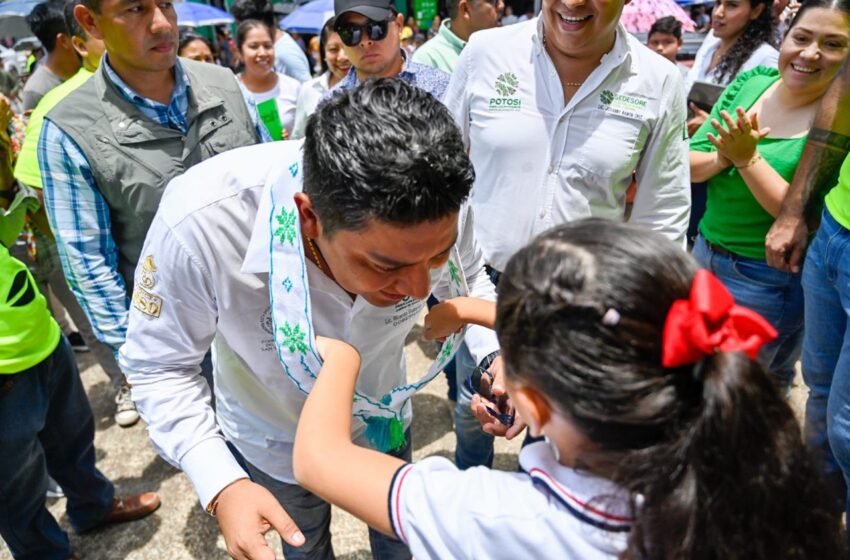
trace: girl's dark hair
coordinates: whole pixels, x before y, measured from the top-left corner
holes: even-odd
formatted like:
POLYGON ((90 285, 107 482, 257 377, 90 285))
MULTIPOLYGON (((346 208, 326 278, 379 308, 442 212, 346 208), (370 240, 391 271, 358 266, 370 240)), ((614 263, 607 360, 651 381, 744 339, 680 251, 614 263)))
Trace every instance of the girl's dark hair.
POLYGON ((336 32, 334 30, 335 16, 332 16, 324 25, 320 33, 320 39, 319 44, 321 73, 327 72, 329 68, 325 59, 327 43, 331 34, 336 32))
POLYGON ((240 52, 249 32, 256 28, 260 28, 264 29, 268 32, 270 37, 274 40, 274 34, 271 28, 263 21, 255 19, 248 19, 243 21, 238 25, 237 29, 235 42, 237 48, 240 52))
POLYGON ((195 41, 202 41, 209 48, 211 53, 213 52, 213 48, 210 42, 203 36, 197 33, 189 31, 187 31, 180 34, 177 53, 181 56, 184 49, 190 44, 195 41))
POLYGON ((760 5, 764 6, 759 16, 755 19, 749 21, 741 34, 730 49, 717 65, 714 70, 714 75, 720 84, 724 84, 733 80, 743 65, 758 48, 764 43, 773 45, 773 23, 772 10, 773 0, 741 0, 750 3, 751 9, 755 9, 760 5))
POLYGON ((798 9, 794 17, 791 21, 786 31, 786 34, 800 21, 803 14, 810 9, 815 8, 823 8, 843 12, 846 14, 850 15, 850 0, 805 0, 798 9))
POLYGON ((596 447, 580 458, 580 468, 612 479, 629 492, 635 519, 623 559, 776 559, 841 558, 838 520, 829 513, 821 478, 802 442, 800 429, 790 408, 767 373, 744 353, 716 353, 691 366, 668 369, 661 366, 663 328, 668 311, 676 299, 687 299, 697 264, 681 247, 657 234, 632 225, 591 218, 559 227, 543 234, 511 258, 499 282, 496 326, 508 377, 535 388, 596 447))

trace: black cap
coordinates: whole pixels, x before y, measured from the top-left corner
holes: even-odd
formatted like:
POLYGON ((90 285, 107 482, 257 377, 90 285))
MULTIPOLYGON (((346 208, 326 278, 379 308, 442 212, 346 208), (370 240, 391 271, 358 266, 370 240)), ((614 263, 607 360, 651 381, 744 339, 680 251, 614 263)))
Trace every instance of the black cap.
POLYGON ((387 19, 394 13, 395 7, 393 0, 334 0, 334 10, 336 19, 334 24, 335 30, 340 23, 340 17, 344 14, 350 12, 360 14, 374 21, 382 21, 387 19))

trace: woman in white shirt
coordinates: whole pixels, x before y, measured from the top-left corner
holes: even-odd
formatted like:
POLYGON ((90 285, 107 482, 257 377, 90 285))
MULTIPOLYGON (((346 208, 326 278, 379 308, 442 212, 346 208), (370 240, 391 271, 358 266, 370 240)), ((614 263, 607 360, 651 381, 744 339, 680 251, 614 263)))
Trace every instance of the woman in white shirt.
POLYGON ((338 34, 332 29, 336 18, 332 17, 324 24, 321 32, 319 45, 322 74, 303 84, 297 99, 293 131, 291 135, 292 140, 304 137, 307 119, 315 110, 324 93, 335 86, 349 71, 352 66, 344 51, 342 42, 338 34))
POLYGON ((236 38, 237 54, 244 65, 244 71, 237 76, 242 86, 249 91, 256 102, 260 116, 274 140, 289 139, 294 123, 296 102, 301 84, 295 79, 274 71, 275 60, 274 43, 271 30, 262 21, 249 19, 239 25, 236 38))
MULTIPOLYGON (((771 45, 772 35, 772 17, 769 0, 717 0, 712 13, 711 29, 697 53, 694 63, 686 78, 685 88, 689 91, 695 82, 706 82, 722 86, 726 86, 741 72, 760 66, 776 68, 778 59, 778 50, 771 45)), ((691 136, 707 118, 708 113, 691 104, 695 116, 688 121, 688 131, 691 136)))

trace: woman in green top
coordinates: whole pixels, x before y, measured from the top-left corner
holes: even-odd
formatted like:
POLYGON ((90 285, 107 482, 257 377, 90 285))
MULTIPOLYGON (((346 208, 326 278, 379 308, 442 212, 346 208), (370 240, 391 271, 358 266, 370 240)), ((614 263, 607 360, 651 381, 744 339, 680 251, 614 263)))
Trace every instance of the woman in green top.
POLYGON ((802 339, 803 297, 799 274, 791 274, 774 269, 766 265, 764 239, 779 210, 799 160, 819 102, 850 51, 850 4, 845 0, 809 0, 799 9, 780 47, 778 70, 761 67, 741 74, 728 87, 712 111, 710 119, 700 127, 691 142, 690 158, 692 182, 708 181, 707 210, 699 226, 700 234, 694 246, 694 257, 724 282, 740 304, 757 311, 770 321, 780 334, 777 340, 761 349, 760 360, 787 388, 794 376, 794 365, 799 357, 802 339))

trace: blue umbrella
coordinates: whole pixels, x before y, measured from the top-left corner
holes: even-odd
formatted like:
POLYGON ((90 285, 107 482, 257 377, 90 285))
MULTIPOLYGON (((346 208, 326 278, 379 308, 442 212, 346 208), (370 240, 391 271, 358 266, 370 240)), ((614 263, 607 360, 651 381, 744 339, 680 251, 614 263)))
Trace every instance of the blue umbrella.
POLYGON ((228 24, 234 22, 234 17, 227 12, 218 8, 209 5, 192 2, 176 2, 174 6, 177 16, 177 22, 179 26, 188 27, 199 27, 203 26, 228 24))
POLYGON ((298 33, 318 34, 327 20, 334 15, 334 4, 333 0, 312 0, 297 9, 281 20, 279 24, 281 28, 287 31, 298 33))

